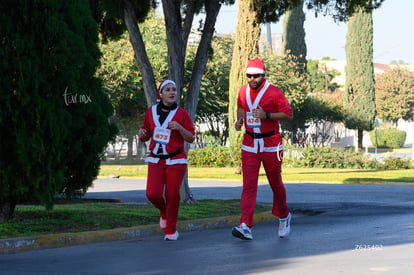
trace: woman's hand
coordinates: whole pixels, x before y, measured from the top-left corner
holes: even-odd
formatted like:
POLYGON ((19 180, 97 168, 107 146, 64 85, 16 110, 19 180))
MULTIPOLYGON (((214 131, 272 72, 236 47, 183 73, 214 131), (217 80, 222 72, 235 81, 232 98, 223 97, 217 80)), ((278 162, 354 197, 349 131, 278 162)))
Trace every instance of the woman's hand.
POLYGON ((168 123, 168 127, 172 130, 178 131, 184 139, 186 141, 191 143, 193 142, 195 138, 192 134, 192 133, 187 130, 181 125, 177 122, 175 121, 171 121, 168 123))
POLYGON ((147 132, 146 130, 141 128, 138 132, 138 134, 139 138, 140 138, 142 139, 147 137, 147 132))

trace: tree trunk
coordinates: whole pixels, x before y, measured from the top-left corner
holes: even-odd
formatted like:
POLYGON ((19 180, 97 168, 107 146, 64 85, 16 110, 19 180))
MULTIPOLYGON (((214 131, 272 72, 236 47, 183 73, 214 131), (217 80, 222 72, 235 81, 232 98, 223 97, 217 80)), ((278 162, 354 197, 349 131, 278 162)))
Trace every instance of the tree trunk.
POLYGON ((259 7, 258 0, 238 0, 238 14, 235 44, 233 50, 233 56, 230 74, 229 97, 229 134, 230 148, 232 156, 236 156, 234 160, 236 164, 241 165, 241 149, 242 131, 238 132, 235 130, 234 125, 237 119, 237 100, 239 88, 247 82, 245 75, 245 71, 248 60, 257 56, 258 52, 258 42, 260 35, 260 27, 259 12, 255 7, 259 7))
POLYGON ((197 108, 200 89, 201 84, 201 80, 208 60, 208 51, 210 47, 214 32, 214 28, 219 11, 221 6, 218 0, 213 0, 209 1, 205 1, 206 16, 206 20, 204 26, 201 38, 197 51, 194 65, 186 98, 185 109, 188 111, 192 121, 195 121, 195 117, 197 108))
MULTIPOLYGON (((177 104, 180 104, 181 95, 184 84, 184 79, 185 57, 188 39, 191 30, 195 9, 195 1, 187 1, 186 12, 184 22, 182 22, 180 10, 180 2, 168 0, 163 0, 162 3, 166 25, 168 52, 168 62, 169 76, 177 83, 178 97, 177 104)), ((202 76, 204 72, 208 58, 208 52, 214 32, 214 27, 221 5, 218 0, 205 1, 206 19, 201 38, 197 51, 188 90, 186 95, 185 108, 194 123, 196 113, 202 76)), ((181 200, 184 202, 194 202, 188 182, 188 174, 186 173, 180 190, 181 200)), ((185 149, 188 154, 189 144, 185 144, 185 149)))
MULTIPOLYGON (((188 177, 188 167, 187 167, 185 175, 180 188, 180 193, 181 201, 188 204, 192 203, 196 203, 196 201, 192 194, 189 186, 188 177)), ((188 152, 189 150, 189 144, 187 143, 185 143, 185 151, 188 152)))
POLYGON ((136 137, 137 141, 136 145, 137 151, 137 160, 140 160, 145 159, 146 155, 146 143, 140 141, 138 136, 136 137))
POLYGON ((127 148, 127 159, 130 160, 133 158, 133 145, 134 135, 128 135, 127 148))
MULTIPOLYGON (((195 120, 196 112, 197 108, 202 75, 203 75, 208 59, 208 51, 210 47, 214 32, 214 26, 221 6, 217 0, 205 2, 207 15, 201 39, 197 51, 194 65, 186 98, 185 107, 194 123, 195 120)), ((180 190, 181 200, 186 203, 191 203, 195 202, 188 183, 188 168, 180 190)), ((189 150, 189 144, 186 144, 185 148, 187 155, 189 150)))
POLYGON ((194 16, 194 1, 187 1, 187 11, 184 22, 182 22, 182 17, 180 9, 181 8, 180 1, 168 0, 162 0, 162 3, 164 15, 166 29, 168 53, 168 74, 171 79, 175 81, 177 88, 178 95, 177 98, 177 104, 180 105, 182 90, 184 83, 184 72, 185 56, 188 38, 190 33, 194 16))
MULTIPOLYGON (((168 72, 169 78, 175 81, 178 93, 177 100, 177 104, 180 105, 182 90, 184 84, 185 60, 188 38, 191 31, 193 21, 196 8, 196 1, 186 1, 185 17, 181 13, 181 2, 173 0, 162 0, 163 9, 165 21, 167 40, 168 54, 168 72)), ((207 61, 208 52, 214 32, 214 27, 218 13, 221 7, 220 0, 206 0, 204 3, 207 16, 200 43, 197 52, 194 66, 187 94, 187 99, 184 107, 188 112, 193 122, 194 121, 197 108, 197 104, 199 95, 199 88, 201 84, 201 78, 204 72, 207 61)), ((130 36, 131 43, 134 50, 135 56, 142 76, 148 108, 156 101, 157 91, 153 71, 147 56, 142 38, 137 22, 133 4, 131 0, 123 0, 122 4, 124 21, 130 36)), ((192 197, 188 184, 188 177, 186 173, 181 190, 182 196, 182 201, 192 197)), ((186 153, 190 146, 186 145, 186 153)))
POLYGON ((357 140, 358 144, 358 148, 360 151, 363 147, 363 131, 362 129, 358 129, 357 131, 358 139, 357 137, 358 142, 357 140))
POLYGON ((2 200, 0 203, 1 212, 0 217, 0 221, 6 221, 12 219, 13 217, 16 205, 16 202, 13 200, 9 198, 5 200, 2 200))
POLYGON ((134 51, 135 57, 137 61, 142 77, 143 85, 148 107, 149 107, 156 102, 157 94, 157 89, 154 75, 153 70, 147 55, 141 33, 138 26, 135 12, 133 3, 129 0, 123 0, 122 3, 123 9, 123 13, 124 21, 128 31, 130 37, 130 41, 134 51))

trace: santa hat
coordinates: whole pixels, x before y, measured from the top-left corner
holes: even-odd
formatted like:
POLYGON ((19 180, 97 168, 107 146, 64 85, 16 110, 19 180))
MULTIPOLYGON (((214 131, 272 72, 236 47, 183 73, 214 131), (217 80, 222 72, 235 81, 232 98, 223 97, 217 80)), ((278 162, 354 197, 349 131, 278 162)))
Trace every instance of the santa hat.
POLYGON ((252 59, 250 60, 249 61, 246 69, 246 73, 249 74, 265 74, 265 67, 263 62, 262 59, 252 59))
POLYGON ((164 80, 159 86, 158 90, 157 101, 158 102, 161 100, 161 96, 160 95, 163 88, 168 84, 174 84, 172 85, 176 86, 176 83, 174 81, 170 80, 164 80))

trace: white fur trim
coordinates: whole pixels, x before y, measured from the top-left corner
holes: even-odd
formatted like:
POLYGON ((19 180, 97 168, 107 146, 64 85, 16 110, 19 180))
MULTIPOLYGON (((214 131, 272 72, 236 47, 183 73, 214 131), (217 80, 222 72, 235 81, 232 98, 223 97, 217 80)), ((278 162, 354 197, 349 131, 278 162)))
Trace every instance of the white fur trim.
POLYGON ((265 74, 265 71, 262 69, 254 67, 249 67, 246 69, 246 73, 249 74, 265 74))
POLYGON ((176 86, 176 83, 174 81, 170 80, 165 80, 161 85, 159 89, 160 94, 161 93, 163 88, 168 84, 174 84, 172 85, 176 86))

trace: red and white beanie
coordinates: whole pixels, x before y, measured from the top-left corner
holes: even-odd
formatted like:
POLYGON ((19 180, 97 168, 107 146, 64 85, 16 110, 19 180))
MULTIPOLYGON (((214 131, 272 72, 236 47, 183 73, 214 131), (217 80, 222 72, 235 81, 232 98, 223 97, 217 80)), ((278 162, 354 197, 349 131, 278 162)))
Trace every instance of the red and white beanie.
POLYGON ((252 59, 248 61, 248 62, 246 70, 246 74, 265 74, 265 67, 262 59, 252 59))
POLYGON ((164 80, 164 81, 160 83, 158 90, 157 101, 158 103, 161 99, 161 96, 160 95, 163 88, 168 84, 174 84, 172 85, 176 86, 176 83, 174 81, 170 80, 164 80))

